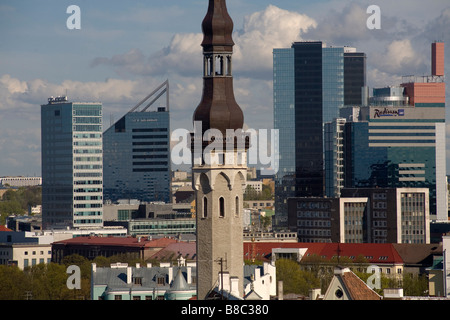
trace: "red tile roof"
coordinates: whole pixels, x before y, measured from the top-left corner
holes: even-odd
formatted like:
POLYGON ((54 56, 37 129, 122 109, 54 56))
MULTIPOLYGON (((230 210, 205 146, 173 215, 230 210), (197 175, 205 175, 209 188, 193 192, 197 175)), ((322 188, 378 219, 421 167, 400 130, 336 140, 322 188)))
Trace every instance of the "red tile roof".
POLYGON ((177 243, 172 243, 162 249, 152 256, 152 258, 157 259, 163 259, 172 257, 177 258, 180 254, 184 258, 189 260, 195 258, 196 252, 196 242, 179 242, 177 243))
POLYGON ((345 285, 345 286, 348 291, 351 300, 381 300, 381 296, 376 293, 375 291, 368 287, 366 283, 364 282, 357 276, 353 272, 349 271, 340 275, 341 278, 345 285))
POLYGON ((338 256, 338 250, 340 257, 346 257, 353 260, 358 258, 361 255, 371 263, 379 263, 402 264, 403 260, 396 250, 392 243, 387 243, 380 244, 374 243, 359 243, 355 244, 349 243, 280 243, 256 242, 254 243, 244 243, 244 259, 249 259, 253 256, 258 260, 270 260, 271 258, 272 249, 277 248, 306 248, 307 250, 304 256, 310 256, 315 255, 327 259, 331 259, 338 256))
POLYGON ((0 232, 5 231, 14 231, 10 229, 3 225, 0 225, 0 232))
POLYGON ((172 243, 176 243, 178 240, 171 238, 167 238, 149 239, 146 237, 117 237, 111 236, 107 237, 89 236, 87 237, 78 237, 60 241, 55 242, 52 244, 73 245, 92 245, 115 246, 121 246, 144 247, 159 247, 163 248, 167 246, 172 243))

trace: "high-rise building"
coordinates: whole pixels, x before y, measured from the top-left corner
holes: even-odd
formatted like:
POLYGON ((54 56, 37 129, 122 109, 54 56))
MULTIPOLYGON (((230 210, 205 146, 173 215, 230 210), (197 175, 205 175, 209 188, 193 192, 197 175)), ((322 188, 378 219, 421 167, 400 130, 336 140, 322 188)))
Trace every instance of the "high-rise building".
POLYGON ((430 225, 428 188, 345 188, 341 190, 342 196, 338 198, 316 197, 292 198, 288 199, 289 217, 289 226, 292 231, 297 231, 299 242, 328 242, 351 243, 430 243, 430 225))
POLYGON ((348 104, 361 104, 363 99, 363 89, 365 85, 365 54, 356 52, 356 48, 346 47, 328 47, 320 41, 294 42, 291 48, 277 49, 273 50, 274 110, 274 128, 279 130, 279 169, 276 175, 275 209, 277 226, 286 226, 287 216, 286 199, 291 196, 323 196, 325 192, 324 157, 324 123, 332 121, 339 116, 339 109, 348 104))
POLYGON ((80 227, 103 226, 103 184, 102 179, 103 175, 102 162, 102 103, 69 102, 66 97, 48 98, 48 103, 41 106, 41 133, 42 155, 42 223, 44 229, 63 227, 80 227))
POLYGON ((230 279, 231 288, 228 292, 243 298, 244 279, 243 274, 243 194, 245 186, 247 167, 246 153, 248 149, 248 142, 242 131, 244 120, 243 112, 235 100, 232 73, 232 56, 234 43, 232 39, 233 22, 227 11, 225 0, 210 0, 207 13, 202 24, 204 37, 202 42, 204 63, 203 78, 203 93, 202 98, 194 113, 194 132, 192 136, 192 185, 195 191, 197 230, 197 298, 203 300, 220 293, 222 289, 217 287, 219 280, 230 279), (231 137, 230 131, 234 133, 231 137))
POLYGON ((104 177, 103 181, 105 201, 115 202, 121 199, 135 199, 148 202, 153 201, 171 202, 171 171, 170 148, 170 124, 168 96, 168 82, 166 81, 140 102, 104 132, 103 139, 104 154, 103 158, 104 170, 104 177), (167 94, 163 107, 158 107, 154 110, 150 108, 163 94, 167 94))
MULTIPOLYGON (((367 187, 391 188, 396 187, 425 188, 429 189, 430 212, 432 219, 448 221, 447 185, 446 181, 445 130, 445 85, 443 76, 433 75, 420 77, 409 77, 399 86, 380 88, 375 88, 369 106, 361 108, 359 119, 353 119, 345 124, 344 137, 344 186, 356 188, 367 187)), ((432 50, 433 54, 438 54, 437 50, 432 50)), ((440 60, 436 57, 432 56, 432 60, 440 60)))

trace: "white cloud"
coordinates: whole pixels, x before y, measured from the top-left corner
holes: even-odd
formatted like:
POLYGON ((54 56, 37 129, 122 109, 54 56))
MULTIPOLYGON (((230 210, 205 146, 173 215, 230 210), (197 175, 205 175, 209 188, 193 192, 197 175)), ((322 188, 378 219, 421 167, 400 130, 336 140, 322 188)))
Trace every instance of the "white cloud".
POLYGON ((362 5, 352 2, 344 5, 341 10, 331 9, 322 19, 318 24, 317 28, 311 29, 306 36, 311 40, 320 40, 333 45, 353 45, 356 41, 365 39, 369 37, 370 33, 367 28, 366 23, 368 16, 366 12, 367 7, 363 7, 362 5))
POLYGON ((389 43, 385 51, 381 53, 373 53, 372 64, 391 74, 399 74, 404 75, 414 73, 425 62, 424 58, 415 51, 409 39, 404 39, 402 40, 396 40, 389 43))
POLYGON ((260 76, 262 73, 271 76, 272 70, 272 53, 274 48, 279 48, 290 47, 293 42, 302 40, 302 35, 310 29, 317 26, 316 21, 306 15, 281 9, 270 4, 264 11, 256 12, 246 17, 244 21, 243 29, 235 32, 234 37, 236 45, 234 58, 235 64, 235 68, 239 73, 243 73, 249 77, 260 76))
MULTIPOLYGON (((271 77, 273 48, 284 47, 289 47, 292 42, 302 40, 302 34, 317 25, 314 19, 302 14, 281 9, 270 4, 264 11, 256 12, 245 18, 243 28, 234 32, 233 39, 235 43, 233 60, 235 68, 240 75, 256 78, 263 76, 267 78, 271 77)), ((180 74, 184 76, 200 76, 202 67, 201 44, 203 37, 202 33, 179 33, 174 35, 168 46, 147 58, 139 49, 133 49, 124 54, 116 55, 110 58, 103 57, 94 59, 92 63, 94 67, 102 64, 113 66, 119 74, 126 72, 136 75, 162 75, 180 74)))

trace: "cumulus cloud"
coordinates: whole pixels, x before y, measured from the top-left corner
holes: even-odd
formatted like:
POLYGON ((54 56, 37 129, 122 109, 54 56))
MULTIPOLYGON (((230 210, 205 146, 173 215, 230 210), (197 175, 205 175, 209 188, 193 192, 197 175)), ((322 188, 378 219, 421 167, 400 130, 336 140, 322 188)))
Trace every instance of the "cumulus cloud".
POLYGON ((281 9, 270 4, 264 11, 256 12, 246 17, 244 21, 244 25, 242 30, 238 30, 234 35, 236 46, 234 58, 236 68, 240 74, 251 77, 259 77, 262 75, 271 76, 272 72, 272 53, 274 48, 279 48, 290 47, 293 42, 303 40, 302 35, 309 30, 317 26, 316 21, 306 15, 281 9))
POLYGON ((367 7, 364 7, 357 3, 351 2, 350 4, 346 4, 339 12, 335 9, 331 9, 318 24, 317 28, 311 29, 306 36, 311 40, 321 40, 325 42, 331 41, 333 45, 352 45, 356 41, 365 39, 368 37, 370 32, 367 28, 366 23, 368 16, 366 12, 367 7))
POLYGON ((404 39, 402 40, 395 40, 388 44, 384 52, 378 53, 372 53, 372 57, 371 61, 373 65, 383 71, 393 74, 398 74, 405 75, 415 73, 417 69, 425 63, 424 57, 417 53, 409 39, 404 39))
MULTIPOLYGON (((266 78, 271 76, 273 48, 290 46, 292 42, 302 40, 302 34, 317 26, 316 21, 306 15, 281 9, 270 4, 265 10, 251 14, 245 18, 243 28, 234 30, 233 39, 235 43, 233 60, 236 68, 241 75, 258 78, 263 74, 266 78)), ((173 35, 169 45, 147 58, 139 49, 133 49, 123 54, 116 55, 110 58, 104 57, 95 58, 90 66, 106 65, 114 67, 117 72, 121 74, 125 72, 136 75, 145 75, 178 74, 184 76, 199 76, 202 67, 201 44, 203 37, 202 33, 181 33, 173 35)))

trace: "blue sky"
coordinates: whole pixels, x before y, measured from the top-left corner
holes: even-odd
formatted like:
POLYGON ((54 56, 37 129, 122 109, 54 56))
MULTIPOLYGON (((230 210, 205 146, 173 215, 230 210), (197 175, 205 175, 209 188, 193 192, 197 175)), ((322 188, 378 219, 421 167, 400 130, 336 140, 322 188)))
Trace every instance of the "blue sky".
MULTIPOLYGON (((0 175, 40 175, 40 104, 46 103, 47 97, 65 94, 73 101, 101 101, 104 109, 104 130, 108 127, 111 119, 116 119, 130 109, 164 80, 169 79, 171 87, 171 113, 172 129, 181 128, 191 129, 191 116, 201 97, 201 22, 207 10, 207 0, 139 0, 126 1, 84 0, 0 0, 0 175), (81 30, 70 30, 66 28, 67 7, 73 4, 81 8, 81 30)), ((247 127, 256 128, 272 128, 272 48, 277 47, 289 47, 293 41, 310 40, 321 40, 330 45, 344 45, 353 46, 367 54, 367 74, 369 87, 400 84, 402 75, 413 74, 420 75, 429 74, 431 42, 438 39, 450 44, 450 2, 445 0, 350 1, 346 0, 296 1, 288 0, 227 0, 227 6, 234 23, 235 54, 234 59, 235 93, 238 102, 244 110, 247 127), (381 8, 381 30, 370 30, 366 28, 367 7, 374 4, 381 8)), ((449 71, 449 49, 447 44, 446 65, 449 71)))

